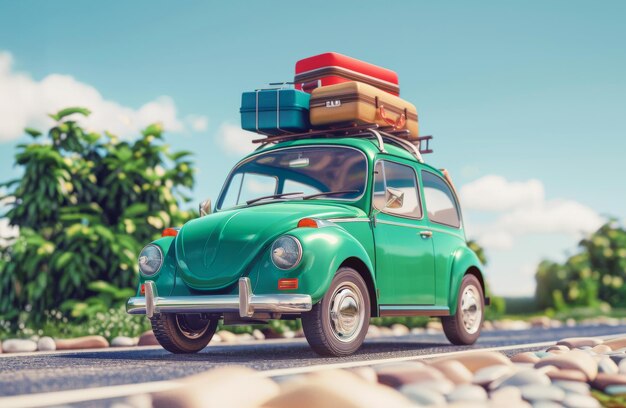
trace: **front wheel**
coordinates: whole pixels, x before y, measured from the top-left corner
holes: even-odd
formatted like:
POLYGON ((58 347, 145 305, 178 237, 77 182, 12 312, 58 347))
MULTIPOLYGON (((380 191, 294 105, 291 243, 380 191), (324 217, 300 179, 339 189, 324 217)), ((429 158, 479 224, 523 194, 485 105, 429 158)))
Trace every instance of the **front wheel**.
POLYGON ((484 296, 481 284, 477 278, 473 275, 464 275, 458 295, 457 306, 457 313, 453 316, 441 317, 444 332, 449 341, 453 344, 458 345, 470 345, 475 343, 480 334, 484 317, 484 296))
POLYGON ((163 348, 175 354, 182 354, 195 353, 206 347, 215 333, 218 325, 218 319, 212 319, 204 317, 199 314, 184 314, 162 313, 152 317, 150 320, 156 338, 163 348))
POLYGON ((366 283, 357 271, 348 267, 342 267, 337 272, 328 290, 320 302, 313 306, 312 310, 302 314, 302 325, 305 336, 312 349, 320 355, 331 356, 344 356, 352 354, 362 345, 369 326, 370 311, 370 300, 366 283))

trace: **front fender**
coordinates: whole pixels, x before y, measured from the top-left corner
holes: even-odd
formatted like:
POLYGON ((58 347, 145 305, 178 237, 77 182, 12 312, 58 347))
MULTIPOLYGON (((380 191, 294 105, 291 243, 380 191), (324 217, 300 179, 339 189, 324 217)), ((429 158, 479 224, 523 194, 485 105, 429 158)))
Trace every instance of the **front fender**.
MULTIPOLYGON (((459 291, 464 275, 471 269, 476 269, 480 275, 479 279, 484 282, 482 274, 482 264, 474 252, 470 248, 465 246, 457 249, 454 253, 450 283, 450 289, 449 304, 450 314, 452 315, 456 314, 458 302, 459 291)), ((483 293, 484 291, 484 284, 483 286, 483 293)))
POLYGON ((265 252, 250 275, 253 282, 257 280, 254 286, 254 292, 259 294, 284 293, 296 293, 309 294, 312 298, 314 304, 320 301, 326 292, 336 272, 344 261, 349 258, 355 257, 361 260, 367 267, 373 282, 373 266, 367 252, 361 243, 340 226, 328 226, 319 228, 297 228, 285 233, 300 240, 303 250, 302 259, 299 265, 292 270, 284 271, 275 267, 271 261, 269 247, 265 252), (298 289, 278 291, 277 287, 279 278, 298 278, 298 289))

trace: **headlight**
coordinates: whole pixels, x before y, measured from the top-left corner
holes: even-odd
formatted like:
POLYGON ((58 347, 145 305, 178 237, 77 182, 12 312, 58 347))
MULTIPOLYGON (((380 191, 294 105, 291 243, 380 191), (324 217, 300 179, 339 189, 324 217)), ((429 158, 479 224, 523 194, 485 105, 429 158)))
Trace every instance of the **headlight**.
POLYGON ((142 274, 149 276, 154 275, 160 268, 163 262, 163 255, 161 250, 157 245, 151 244, 145 247, 141 252, 138 259, 139 268, 142 274))
POLYGON ((300 262, 302 254, 302 248, 300 243, 296 238, 286 235, 277 239, 273 244, 271 250, 271 257, 272 261, 276 267, 283 270, 292 269, 300 262))

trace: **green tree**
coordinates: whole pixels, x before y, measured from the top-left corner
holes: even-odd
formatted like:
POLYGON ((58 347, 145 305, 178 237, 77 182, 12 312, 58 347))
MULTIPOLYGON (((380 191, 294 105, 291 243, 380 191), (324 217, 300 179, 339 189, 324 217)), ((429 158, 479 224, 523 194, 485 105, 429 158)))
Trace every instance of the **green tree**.
POLYGON ((615 221, 610 221, 579 243, 580 252, 568 258, 563 264, 545 261, 539 265, 536 275, 537 284, 536 299, 539 306, 543 308, 551 307, 558 310, 573 306, 598 306, 603 302, 615 307, 626 307, 626 288, 623 284, 626 277, 626 230, 615 221))
POLYGON ((47 310, 58 307, 67 299, 83 299, 90 294, 89 284, 96 281, 104 281, 121 288, 134 286, 137 273, 136 256, 144 244, 158 236, 164 227, 178 225, 189 219, 192 213, 179 209, 179 203, 189 201, 184 192, 193 187, 194 179, 188 152, 170 153, 168 146, 162 143, 162 129, 159 124, 149 125, 135 141, 121 141, 110 133, 99 134, 85 131, 70 117, 87 116, 91 113, 84 108, 68 108, 50 116, 57 122, 45 136, 37 130, 25 129, 33 139, 30 143, 18 145, 14 163, 23 169, 23 177, 0 184, 8 192, 4 198, 12 202, 6 215, 11 225, 19 226, 19 236, 0 250, 0 316, 14 320, 21 311, 32 309, 31 318, 36 321, 47 310))

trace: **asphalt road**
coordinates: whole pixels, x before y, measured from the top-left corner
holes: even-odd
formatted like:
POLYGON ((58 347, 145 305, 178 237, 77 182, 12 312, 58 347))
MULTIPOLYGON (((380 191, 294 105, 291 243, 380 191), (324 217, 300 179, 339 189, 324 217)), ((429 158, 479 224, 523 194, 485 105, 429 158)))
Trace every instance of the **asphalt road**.
MULTIPOLYGON (((18 356, 3 355, 0 359, 0 397, 45 392, 81 389, 177 379, 224 365, 243 365, 259 370, 270 370, 328 364, 367 361, 442 353, 465 350, 552 341, 567 337, 584 336, 603 336, 626 333, 626 326, 585 326, 515 331, 486 331, 474 346, 459 347, 450 345, 442 334, 426 334, 368 339, 358 354, 345 358, 323 358, 312 352, 304 339, 282 340, 249 343, 236 345, 211 345, 200 353, 192 355, 173 355, 160 348, 138 348, 119 350, 80 352, 18 356)), ((511 350, 506 354, 513 354, 519 351, 511 350)))

